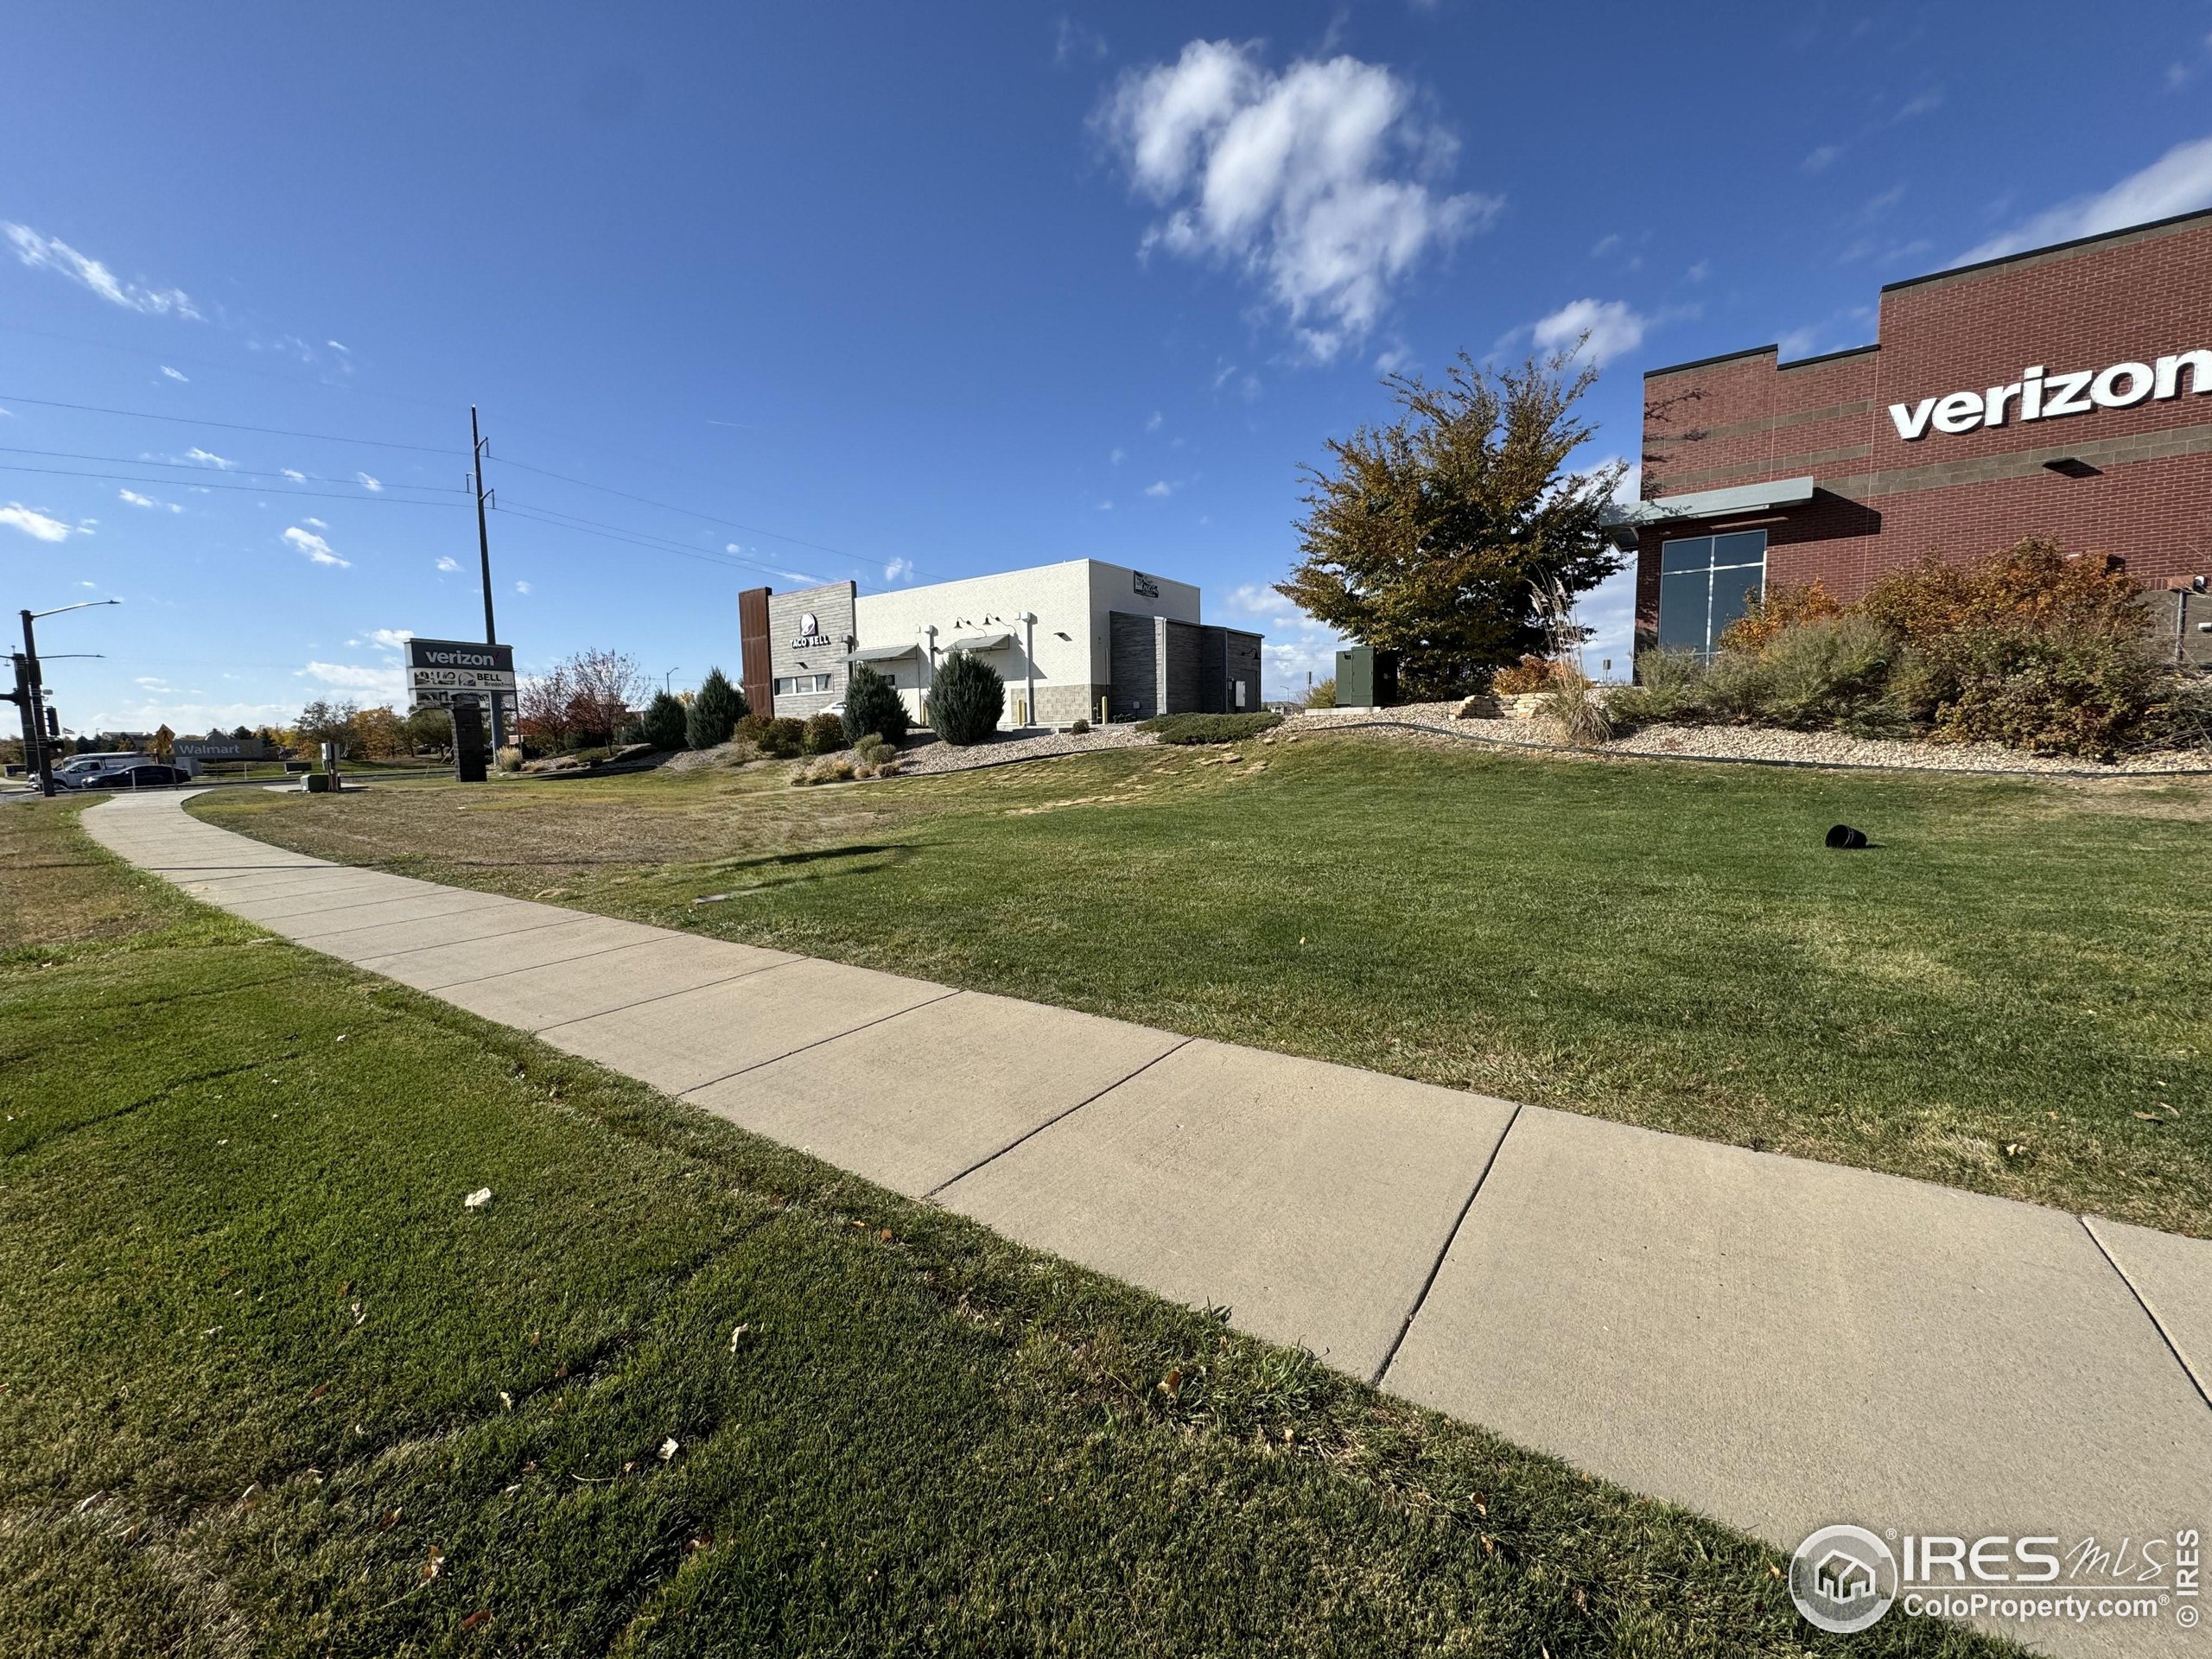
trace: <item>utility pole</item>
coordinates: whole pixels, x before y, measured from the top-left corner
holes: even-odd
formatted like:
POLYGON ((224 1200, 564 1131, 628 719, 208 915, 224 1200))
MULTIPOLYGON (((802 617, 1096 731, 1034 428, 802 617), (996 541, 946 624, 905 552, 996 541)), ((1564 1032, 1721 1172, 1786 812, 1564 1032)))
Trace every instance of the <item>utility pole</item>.
MULTIPOLYGON (((487 498, 482 467, 486 446, 480 431, 476 405, 471 406, 473 478, 480 542, 480 555, 486 645, 497 645, 492 575, 489 555, 486 512, 487 498)), ((494 690, 489 696, 492 742, 494 753, 505 746, 505 714, 501 695, 494 690)))
POLYGON ((24 746, 27 778, 37 777, 41 794, 50 798, 57 792, 53 780, 50 753, 46 744, 41 694, 41 672, 35 649, 33 613, 26 607, 20 612, 24 644, 22 663, 24 746))
POLYGON ((34 623, 39 619, 79 609, 120 604, 118 599, 80 602, 36 613, 25 607, 20 613, 25 649, 16 662, 21 704, 24 718, 26 774, 35 768, 42 794, 49 798, 55 795, 51 753, 41 695, 41 675, 35 639, 34 623))

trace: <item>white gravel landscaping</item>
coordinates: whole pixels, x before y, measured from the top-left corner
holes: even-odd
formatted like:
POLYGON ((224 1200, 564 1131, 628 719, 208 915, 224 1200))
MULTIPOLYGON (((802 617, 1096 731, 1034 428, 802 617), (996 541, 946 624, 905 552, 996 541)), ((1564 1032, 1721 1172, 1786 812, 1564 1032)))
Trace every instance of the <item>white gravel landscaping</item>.
POLYGON ((1001 764, 1108 749, 1154 746, 1154 738, 1127 723, 1098 726, 1084 734, 1056 732, 993 739, 963 748, 924 737, 918 742, 913 739, 899 758, 899 775, 928 775, 968 770, 1001 764))
MULTIPOLYGON (((2071 757, 2031 755, 2000 746, 1854 738, 1840 734, 1801 732, 1751 727, 1655 725, 1611 741, 1593 754, 1965 772, 2016 772, 2063 775, 2113 776, 2181 772, 2212 772, 2212 754, 2202 750, 2145 753, 2107 765, 2071 757)), ((1281 732, 1305 733, 1337 728, 1395 726, 1437 730, 1497 745, 1574 754, 1549 739, 1535 721, 1506 719, 1455 719, 1452 702, 1404 705, 1381 710, 1315 709, 1291 717, 1281 732)))

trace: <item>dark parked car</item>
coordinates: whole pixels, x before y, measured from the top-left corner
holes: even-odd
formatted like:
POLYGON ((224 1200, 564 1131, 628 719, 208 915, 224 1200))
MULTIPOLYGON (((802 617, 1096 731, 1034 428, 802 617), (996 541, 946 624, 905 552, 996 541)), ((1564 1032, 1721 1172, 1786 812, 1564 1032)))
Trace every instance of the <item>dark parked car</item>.
POLYGON ((181 769, 163 764, 149 762, 128 767, 101 772, 77 786, 81 788, 128 790, 183 785, 190 781, 189 774, 181 769))

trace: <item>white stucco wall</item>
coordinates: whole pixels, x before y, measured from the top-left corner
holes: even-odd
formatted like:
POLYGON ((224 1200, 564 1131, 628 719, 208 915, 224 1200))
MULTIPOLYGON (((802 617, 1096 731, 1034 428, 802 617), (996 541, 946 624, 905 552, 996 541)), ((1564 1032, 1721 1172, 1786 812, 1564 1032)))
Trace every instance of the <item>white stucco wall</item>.
POLYGON ((931 626, 939 654, 961 637, 1001 632, 1014 635, 1014 645, 981 654, 1004 678, 1007 692, 1007 725, 1012 725, 1031 683, 1024 639, 1034 638, 1036 701, 1031 723, 1064 724, 1079 715, 1097 719, 1096 698, 1109 681, 1109 614, 1117 609, 1198 621, 1200 591, 1192 585, 1147 575, 1157 596, 1137 592, 1136 574, 1128 568, 1089 560, 1075 560, 989 575, 859 595, 855 629, 862 649, 912 645, 922 648, 919 656, 874 666, 893 677, 912 709, 918 713, 920 690, 926 681, 931 626), (1033 631, 1016 620, 1026 611, 1038 617, 1033 631))

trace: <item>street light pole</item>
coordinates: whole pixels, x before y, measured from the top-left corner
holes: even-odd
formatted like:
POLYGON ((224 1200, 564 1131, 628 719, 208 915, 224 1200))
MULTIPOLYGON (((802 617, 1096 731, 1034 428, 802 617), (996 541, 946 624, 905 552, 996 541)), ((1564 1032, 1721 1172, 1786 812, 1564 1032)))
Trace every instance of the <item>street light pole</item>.
POLYGON ((671 689, 673 673, 678 671, 676 667, 672 667, 664 673, 664 694, 668 694, 671 689))
POLYGON ((34 621, 74 610, 120 604, 119 599, 86 601, 35 613, 26 607, 20 612, 24 645, 23 706, 26 775, 35 766, 42 795, 51 799, 55 794, 50 747, 46 739, 42 703, 42 682, 35 645, 34 621))

